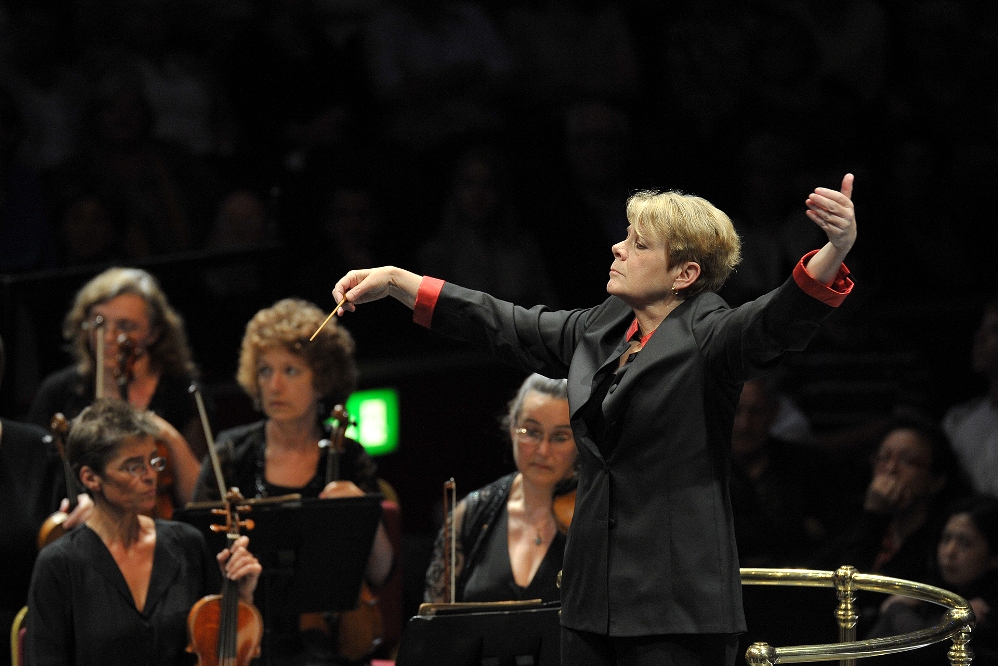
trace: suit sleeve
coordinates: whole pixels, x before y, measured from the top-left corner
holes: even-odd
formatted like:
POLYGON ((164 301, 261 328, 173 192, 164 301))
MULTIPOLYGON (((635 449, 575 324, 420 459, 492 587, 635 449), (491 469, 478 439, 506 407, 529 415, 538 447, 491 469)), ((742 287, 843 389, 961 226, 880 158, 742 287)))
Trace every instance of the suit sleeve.
POLYGON ((496 359, 519 368, 526 372, 538 372, 553 378, 566 378, 574 351, 589 322, 598 308, 588 310, 552 311, 541 305, 528 309, 497 299, 484 293, 425 278, 413 313, 415 321, 449 337, 467 342, 487 350, 496 359))
POLYGON ((710 367, 733 381, 742 381, 758 377, 772 370, 786 352, 803 350, 818 331, 820 325, 835 309, 852 287, 852 282, 847 275, 840 275, 830 288, 814 281, 799 264, 793 275, 780 287, 757 299, 734 309, 727 308, 719 299, 701 300, 697 307, 702 309, 694 315, 695 335, 710 367), (837 292, 836 288, 844 288, 845 292, 837 292))

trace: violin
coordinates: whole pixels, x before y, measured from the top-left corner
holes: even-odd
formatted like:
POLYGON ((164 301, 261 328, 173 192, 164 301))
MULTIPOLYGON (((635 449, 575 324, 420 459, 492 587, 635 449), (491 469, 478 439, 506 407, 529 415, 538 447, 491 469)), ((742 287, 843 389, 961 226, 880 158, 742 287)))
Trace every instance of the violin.
MULTIPOLYGON (((114 375, 120 398, 125 402, 129 402, 129 385, 134 379, 135 364, 143 353, 131 338, 122 332, 117 339, 116 365, 114 375)), ((166 465, 163 471, 158 474, 157 483, 157 498, 153 516, 166 519, 170 519, 174 513, 175 507, 173 496, 174 477, 168 449, 163 443, 157 442, 157 455, 166 461, 166 465)), ((102 393, 102 381, 98 385, 102 393)))
MULTIPOLYGON (((240 598, 237 581, 225 578, 220 594, 204 596, 193 605, 188 616, 188 627, 191 641, 186 651, 196 654, 199 666, 248 666, 251 660, 260 656, 263 631, 263 621, 259 609, 240 598)), ((226 531, 230 553, 239 535, 240 528, 253 529, 253 520, 240 520, 239 511, 249 511, 249 506, 237 506, 243 499, 236 488, 231 488, 226 496, 224 509, 214 509, 212 513, 225 514, 225 525, 210 525, 213 531, 226 531)))
MULTIPOLYGON (((357 607, 353 610, 340 613, 338 625, 338 649, 341 656, 351 661, 360 661, 370 656, 384 640, 383 621, 379 607, 379 598, 371 591, 366 582, 362 582, 357 607)), ((352 424, 351 417, 342 405, 336 405, 330 413, 336 424, 332 436, 332 440, 321 440, 319 445, 327 450, 326 484, 340 479, 340 457, 344 450, 344 440, 346 428, 352 424)), ((307 616, 303 623, 308 624, 307 616)))
MULTIPOLYGON (((193 605, 188 616, 188 627, 191 639, 187 651, 197 654, 199 666, 248 666, 251 660, 260 656, 263 631, 263 620, 258 608, 240 598, 237 582, 226 577, 220 594, 205 596, 193 605)), ((210 525, 212 531, 226 531, 230 553, 239 535, 240 528, 253 529, 253 520, 240 520, 239 512, 248 512, 249 506, 239 506, 243 499, 235 487, 226 492, 220 463, 210 430, 202 398, 195 385, 191 385, 190 392, 194 395, 209 447, 209 453, 224 508, 213 509, 213 513, 226 516, 224 525, 210 525)))
MULTIPOLYGON (((69 422, 61 412, 54 415, 50 423, 51 438, 54 442, 59 453, 63 467, 66 485, 66 495, 69 500, 71 511, 77 506, 77 495, 83 492, 79 480, 74 476, 65 451, 64 440, 69 428, 69 422)), ((63 525, 68 516, 68 512, 56 511, 43 522, 37 537, 37 546, 39 550, 65 534, 67 530, 63 525)))

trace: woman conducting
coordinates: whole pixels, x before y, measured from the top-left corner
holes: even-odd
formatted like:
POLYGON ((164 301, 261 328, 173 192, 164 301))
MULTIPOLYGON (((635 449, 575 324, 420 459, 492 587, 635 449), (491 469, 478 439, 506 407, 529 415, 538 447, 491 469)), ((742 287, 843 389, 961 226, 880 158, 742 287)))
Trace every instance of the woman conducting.
POLYGON ((231 551, 225 548, 213 562, 200 531, 190 525, 147 517, 156 499, 157 474, 162 468, 156 445, 160 427, 148 415, 117 399, 101 399, 83 410, 74 421, 67 439, 67 454, 74 472, 94 499, 94 509, 86 523, 42 550, 36 562, 29 591, 26 650, 28 662, 36 666, 63 665, 171 665, 194 662, 194 656, 186 653, 188 642, 187 616, 193 604, 205 595, 220 591, 219 564, 228 578, 237 581, 240 597, 250 603, 262 567, 247 549, 248 539, 240 536, 231 551))
POLYGON ((74 417, 96 397, 96 381, 101 381, 103 397, 124 399, 136 409, 153 411, 157 416, 169 463, 168 472, 173 486, 160 482, 160 492, 168 495, 157 503, 157 516, 169 518, 173 507, 185 505, 190 499, 200 466, 199 461, 207 451, 203 429, 188 388, 198 374, 187 343, 182 319, 170 304, 155 278, 144 270, 133 268, 111 268, 96 276, 80 289, 62 326, 64 334, 76 363, 47 377, 39 388, 28 414, 28 420, 47 428, 54 414, 61 411, 68 419, 74 417), (104 367, 96 368, 100 356, 104 367), (102 329, 102 340, 96 339, 102 329))
MULTIPOLYGON (((337 325, 327 326, 309 343, 309 338, 326 316, 312 303, 297 299, 285 299, 257 313, 247 325, 242 344, 236 380, 266 417, 255 423, 220 432, 216 443, 227 487, 237 486, 246 498, 262 498, 297 493, 306 498, 326 498, 347 497, 379 492, 376 465, 357 442, 346 439, 339 463, 340 481, 325 482, 328 447, 319 447, 320 440, 330 437, 323 422, 334 405, 344 402, 355 387, 357 372, 353 356, 354 344, 349 332, 337 325)), ((378 525, 365 574, 370 586, 378 590, 387 580, 394 565, 394 552, 383 525, 378 525)), ((204 462, 194 493, 196 501, 218 499, 217 484, 209 461, 204 462)), ((293 642, 283 652, 300 650, 293 642)))
MULTIPOLYGON (((569 416, 567 382, 532 374, 524 382, 512 401, 504 424, 511 438, 517 471, 471 493, 457 504, 453 512, 453 523, 456 537, 455 600, 459 602, 539 599, 550 602, 560 598, 555 578, 562 566, 565 538, 554 511, 553 500, 559 485, 572 478, 578 457, 569 416)), ((434 556, 426 575, 425 602, 449 602, 449 573, 445 565, 445 532, 443 528, 437 540, 434 556)))
POLYGON ((392 267, 350 271, 332 290, 335 300, 348 299, 341 311, 390 295, 413 309, 415 322, 490 350, 493 355, 526 371, 567 378, 571 423, 581 460, 575 516, 566 542, 562 586, 562 658, 564 664, 734 664, 738 633, 745 630, 728 486, 732 424, 742 382, 769 372, 786 351, 803 349, 822 322, 853 288, 843 261, 856 239, 851 173, 843 178, 841 191, 818 187, 806 200, 807 216, 827 234, 827 244, 802 258, 782 287, 732 310, 715 294, 739 259, 739 241, 728 216, 701 198, 674 193, 637 193, 627 201, 628 237, 613 246, 606 300, 594 308, 553 312, 541 306, 527 310, 476 292, 392 267))

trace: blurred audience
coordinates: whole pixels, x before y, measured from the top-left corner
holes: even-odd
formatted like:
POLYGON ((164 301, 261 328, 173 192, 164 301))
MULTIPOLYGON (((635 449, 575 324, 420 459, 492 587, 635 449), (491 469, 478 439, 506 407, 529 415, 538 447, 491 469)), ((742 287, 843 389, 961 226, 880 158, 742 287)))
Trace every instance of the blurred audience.
POLYGON ((732 466, 730 489, 740 565, 751 567, 802 566, 825 539, 824 510, 822 505, 831 495, 827 462, 818 450, 780 439, 772 431, 781 411, 780 396, 774 379, 749 380, 744 384, 735 416, 732 438, 732 466))
POLYGON ((974 336, 972 350, 972 369, 987 381, 988 387, 987 393, 963 404, 952 407, 945 415, 943 426, 953 445, 962 467, 976 492, 998 496, 998 300, 993 300, 986 306, 978 328, 974 336))
MULTIPOLYGON (((998 502, 994 498, 981 496, 966 499, 952 506, 936 546, 933 584, 957 593, 968 601, 976 618, 970 645, 973 652, 973 663, 985 666, 998 665, 998 627, 994 609, 998 608, 998 502)), ((943 607, 908 597, 892 596, 882 603, 880 619, 864 638, 879 638, 927 629, 941 622, 945 611, 943 607)), ((950 664, 946 654, 950 642, 944 641, 920 650, 887 656, 877 660, 889 665, 924 666, 950 664)))

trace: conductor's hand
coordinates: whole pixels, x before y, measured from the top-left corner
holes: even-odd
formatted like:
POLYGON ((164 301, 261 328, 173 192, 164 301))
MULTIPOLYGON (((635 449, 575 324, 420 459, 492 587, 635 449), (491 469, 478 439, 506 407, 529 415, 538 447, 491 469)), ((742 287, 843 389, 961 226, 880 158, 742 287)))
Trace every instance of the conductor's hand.
POLYGON ((222 569, 223 575, 228 579, 237 581, 239 590, 240 598, 247 603, 252 603, 254 593, 262 568, 257 558, 248 551, 249 538, 241 535, 234 543, 231 549, 227 548, 218 553, 217 559, 222 569))
POLYGON ((352 497, 362 496, 366 494, 354 482, 346 480, 329 482, 320 493, 318 498, 329 498, 352 497))
POLYGON ((854 175, 850 173, 843 177, 840 191, 822 187, 815 188, 806 201, 806 215, 825 232, 828 240, 843 258, 851 249, 857 237, 856 218, 852 198, 854 175))
POLYGON ((346 311, 354 311, 356 305, 381 299, 387 296, 392 296, 410 308, 414 308, 415 302, 421 279, 419 275, 391 266, 384 266, 379 268, 355 270, 348 273, 337 282, 333 290, 333 297, 336 303, 340 303, 346 296, 346 301, 336 314, 341 315, 346 311))

